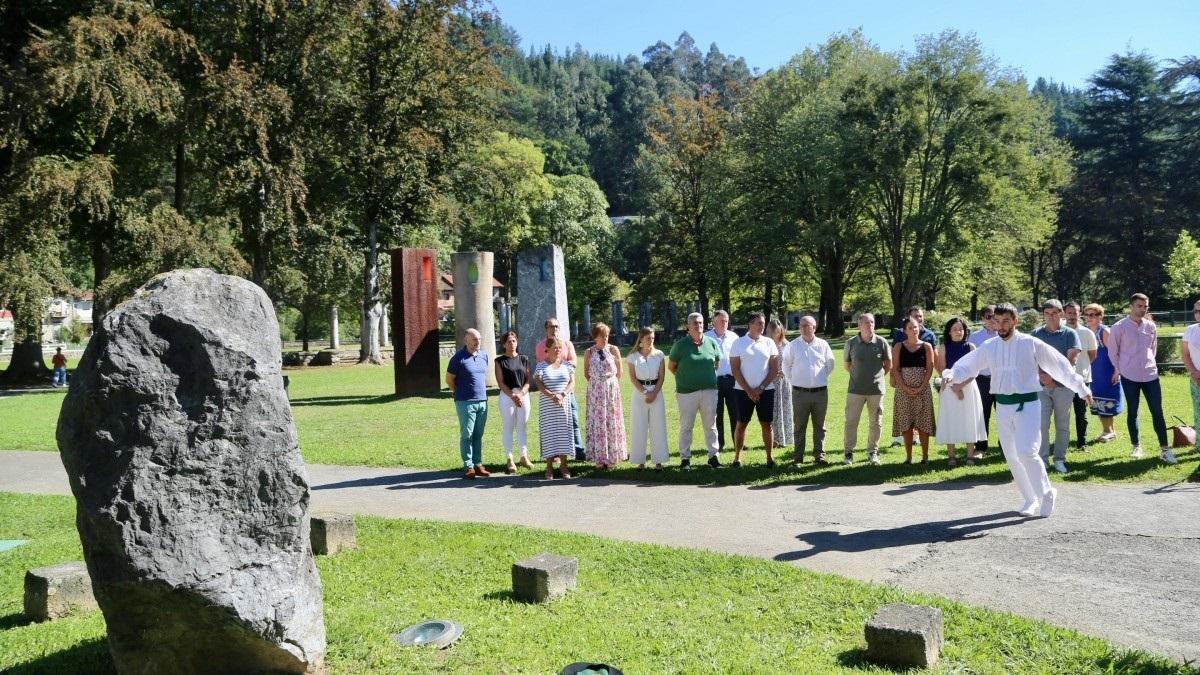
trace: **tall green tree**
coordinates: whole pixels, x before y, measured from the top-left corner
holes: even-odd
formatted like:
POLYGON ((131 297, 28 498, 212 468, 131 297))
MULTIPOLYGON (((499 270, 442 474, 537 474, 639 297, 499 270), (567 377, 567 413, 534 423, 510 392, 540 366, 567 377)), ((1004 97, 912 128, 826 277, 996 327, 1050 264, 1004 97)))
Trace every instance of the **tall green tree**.
POLYGON ((379 254, 383 247, 404 239, 408 229, 420 229, 428 223, 435 198, 447 189, 446 179, 459 151, 478 135, 486 121, 485 114, 493 100, 486 93, 497 85, 498 76, 472 16, 476 9, 464 0, 363 0, 346 4, 350 24, 341 44, 343 85, 335 92, 326 126, 338 131, 333 147, 336 157, 334 177, 345 198, 346 214, 355 225, 355 244, 363 253, 360 362, 381 363, 377 324, 382 313, 379 277, 379 254))

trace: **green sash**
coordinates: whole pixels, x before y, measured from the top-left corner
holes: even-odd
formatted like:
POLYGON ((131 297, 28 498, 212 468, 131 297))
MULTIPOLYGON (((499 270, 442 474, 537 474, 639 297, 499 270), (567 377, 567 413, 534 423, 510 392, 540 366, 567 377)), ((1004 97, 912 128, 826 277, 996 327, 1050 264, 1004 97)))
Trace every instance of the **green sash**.
POLYGON ((1024 403, 1038 400, 1038 394, 1034 391, 1033 393, 1011 394, 995 394, 994 399, 998 404, 1013 405, 1018 405, 1017 412, 1023 411, 1024 407, 1024 403))

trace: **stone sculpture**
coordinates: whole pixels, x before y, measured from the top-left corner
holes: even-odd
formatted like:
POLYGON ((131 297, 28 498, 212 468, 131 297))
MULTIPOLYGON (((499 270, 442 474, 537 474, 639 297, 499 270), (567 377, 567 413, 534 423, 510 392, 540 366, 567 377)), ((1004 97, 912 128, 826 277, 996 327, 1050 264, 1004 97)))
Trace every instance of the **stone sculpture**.
POLYGON ((309 486, 281 376, 281 345, 278 333, 261 327, 277 325, 272 303, 260 287, 243 279, 194 268, 155 276, 128 301, 111 311, 93 336, 72 381, 59 418, 56 438, 77 505, 77 525, 95 596, 106 618, 109 644, 118 673, 324 672, 325 637, 321 583, 310 552, 309 486))

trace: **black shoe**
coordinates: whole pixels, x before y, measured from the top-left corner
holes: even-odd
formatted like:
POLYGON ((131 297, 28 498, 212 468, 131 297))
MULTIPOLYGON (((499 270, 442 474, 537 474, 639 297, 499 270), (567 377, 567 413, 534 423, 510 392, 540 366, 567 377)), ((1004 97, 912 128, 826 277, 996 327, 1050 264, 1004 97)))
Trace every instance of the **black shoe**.
MULTIPOLYGON (((734 468, 741 468, 742 464, 740 460, 736 460, 732 462, 731 467, 734 468)), ((711 460, 710 462, 710 467, 711 465, 711 460)))
POLYGON ((768 459, 766 463, 767 468, 774 468, 776 467, 776 463, 774 459, 768 459))
POLYGON ((586 451, 583 449, 576 449, 575 454, 575 461, 586 461, 587 457, 586 456, 586 451))
POLYGON ((721 464, 717 456, 713 456, 708 458, 708 466, 715 469, 721 467, 721 464))
POLYGON ((680 465, 681 471, 691 471, 690 459, 682 459, 680 465))

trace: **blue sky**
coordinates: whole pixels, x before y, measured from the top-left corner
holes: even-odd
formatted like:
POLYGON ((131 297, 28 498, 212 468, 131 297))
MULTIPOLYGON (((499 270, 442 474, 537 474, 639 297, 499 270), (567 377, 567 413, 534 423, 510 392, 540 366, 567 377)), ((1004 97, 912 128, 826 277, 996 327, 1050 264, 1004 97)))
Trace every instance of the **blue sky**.
POLYGON ((1200 54, 1200 0, 1091 1, 1068 0, 957 1, 809 0, 641 0, 492 0, 505 23, 515 28, 522 38, 522 47, 552 45, 557 52, 579 43, 589 52, 614 55, 636 54, 660 39, 671 45, 682 31, 689 31, 703 53, 715 41, 724 53, 745 57, 750 66, 764 71, 785 62, 790 56, 825 40, 830 34, 861 27, 868 39, 888 51, 911 49, 914 36, 952 29, 974 34, 1000 64, 1021 70, 1031 81, 1039 75, 1079 87, 1115 53, 1143 50, 1162 60, 1200 54))

